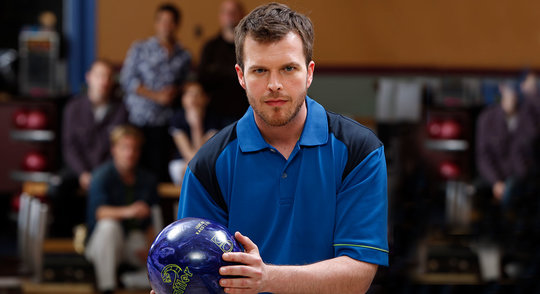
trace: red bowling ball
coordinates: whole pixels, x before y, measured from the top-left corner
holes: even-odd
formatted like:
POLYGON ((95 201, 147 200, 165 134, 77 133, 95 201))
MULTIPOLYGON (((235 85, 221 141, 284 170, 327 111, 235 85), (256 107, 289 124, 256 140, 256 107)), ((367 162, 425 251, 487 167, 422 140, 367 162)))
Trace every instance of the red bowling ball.
POLYGON ((444 121, 441 125, 440 136, 442 139, 456 139, 460 137, 461 133, 461 125, 456 121, 452 119, 449 119, 444 121))
POLYGON ((439 174, 444 178, 448 180, 452 180, 457 178, 461 175, 461 171, 459 167, 455 162, 451 161, 444 161, 440 163, 439 168, 439 174))
POLYGON ((48 124, 48 118, 44 111, 40 110, 32 110, 28 112, 28 114, 26 126, 27 129, 39 130, 47 128, 48 124))
POLYGON ((26 109, 21 108, 15 110, 12 116, 12 122, 14 127, 19 129, 23 129, 26 128, 28 117, 29 111, 26 109))
POLYGON ((36 151, 29 151, 24 157, 22 166, 23 170, 30 172, 39 172, 44 171, 47 169, 48 165, 47 159, 45 155, 43 153, 36 151))
POLYGON ((441 123, 440 121, 435 119, 428 122, 427 127, 427 131, 430 138, 439 138, 441 135, 441 123))

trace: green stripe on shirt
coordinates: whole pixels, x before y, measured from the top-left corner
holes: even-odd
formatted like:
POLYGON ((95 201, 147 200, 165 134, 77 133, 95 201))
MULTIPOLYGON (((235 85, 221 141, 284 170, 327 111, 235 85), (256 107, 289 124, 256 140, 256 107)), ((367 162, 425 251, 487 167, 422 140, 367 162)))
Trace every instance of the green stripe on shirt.
POLYGON ((343 246, 360 247, 365 248, 372 249, 380 251, 387 253, 389 253, 389 251, 384 249, 374 247, 370 246, 363 245, 349 244, 335 244, 332 246, 343 246))

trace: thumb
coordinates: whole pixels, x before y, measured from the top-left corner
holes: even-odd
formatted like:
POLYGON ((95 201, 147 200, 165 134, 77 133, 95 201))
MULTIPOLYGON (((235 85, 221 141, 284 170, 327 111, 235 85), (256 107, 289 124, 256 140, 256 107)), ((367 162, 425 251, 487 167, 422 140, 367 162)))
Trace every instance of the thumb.
POLYGON ((255 252, 259 253, 257 245, 248 237, 243 235, 239 232, 236 232, 235 235, 236 240, 241 243, 244 248, 246 252, 250 253, 255 252))

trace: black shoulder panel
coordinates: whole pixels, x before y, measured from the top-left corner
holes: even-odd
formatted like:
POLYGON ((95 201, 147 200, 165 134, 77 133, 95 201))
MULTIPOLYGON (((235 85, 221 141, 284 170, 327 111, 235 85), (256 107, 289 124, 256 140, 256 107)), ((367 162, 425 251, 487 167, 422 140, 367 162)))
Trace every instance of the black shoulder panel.
POLYGON ((335 113, 327 111, 328 122, 329 126, 329 132, 333 134, 336 138, 347 146, 348 154, 347 163, 342 176, 343 181, 353 169, 359 164, 373 151, 382 146, 382 142, 377 137, 372 130, 351 119, 335 113))
POLYGON ((218 182, 215 168, 217 159, 229 143, 236 139, 236 122, 223 129, 214 136, 205 144, 201 148, 189 163, 189 167, 192 172, 216 203, 226 212, 229 211, 226 204, 218 182))

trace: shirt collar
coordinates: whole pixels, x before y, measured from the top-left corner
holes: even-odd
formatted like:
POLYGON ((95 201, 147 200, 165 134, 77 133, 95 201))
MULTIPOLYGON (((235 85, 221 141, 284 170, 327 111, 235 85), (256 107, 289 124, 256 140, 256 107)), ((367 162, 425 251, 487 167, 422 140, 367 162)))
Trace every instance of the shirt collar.
POLYGON ((299 144, 303 146, 313 146, 322 145, 327 143, 329 134, 328 129, 328 121, 326 111, 323 106, 318 103, 309 97, 306 97, 306 101, 308 112, 304 129, 299 141, 299 144))
MULTIPOLYGON (((299 140, 299 144, 303 146, 315 146, 325 144, 328 140, 328 124, 325 109, 319 104, 310 98, 306 96, 307 116, 302 134, 299 140)), ((249 107, 246 113, 237 123, 237 135, 239 146, 242 152, 253 152, 269 148, 271 147, 263 138, 255 122, 253 108, 249 107)))

